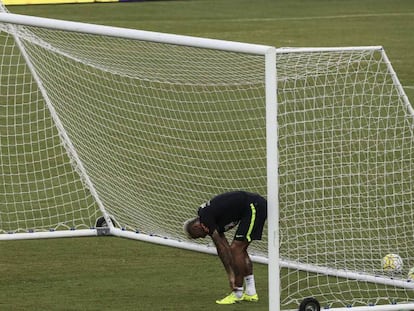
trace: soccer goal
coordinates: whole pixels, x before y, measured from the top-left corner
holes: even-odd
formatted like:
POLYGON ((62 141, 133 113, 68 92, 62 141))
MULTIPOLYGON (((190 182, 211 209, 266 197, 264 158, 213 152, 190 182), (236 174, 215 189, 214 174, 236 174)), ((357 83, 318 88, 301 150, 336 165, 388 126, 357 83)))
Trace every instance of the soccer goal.
POLYGON ((214 246, 207 241, 188 241, 182 231, 183 221, 194 216, 199 205, 218 193, 240 188, 267 196, 269 204, 268 226, 262 242, 250 245, 254 260, 269 265, 269 310, 297 309, 315 311, 321 308, 372 310, 414 309, 414 283, 408 273, 414 262, 413 236, 414 116, 413 110, 382 47, 310 48, 277 49, 273 47, 149 32, 11 14, 1 5, 0 22, 1 57, 0 62, 0 165, 2 185, 0 193, 0 240, 112 235, 215 254, 214 246), (382 264, 382 258, 389 253, 398 254, 403 262, 396 267, 392 261, 382 264))

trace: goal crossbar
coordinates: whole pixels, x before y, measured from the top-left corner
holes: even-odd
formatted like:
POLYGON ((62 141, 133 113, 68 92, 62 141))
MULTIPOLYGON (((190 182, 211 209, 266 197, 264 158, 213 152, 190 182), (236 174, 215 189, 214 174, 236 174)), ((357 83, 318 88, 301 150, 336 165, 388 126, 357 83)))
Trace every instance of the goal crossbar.
POLYGON ((10 13, 0 13, 0 22, 51 29, 73 32, 83 33, 136 40, 148 41, 162 43, 177 45, 192 46, 201 48, 214 49, 264 55, 273 47, 269 46, 213 39, 192 37, 188 36, 162 33, 101 25, 61 20, 10 13))

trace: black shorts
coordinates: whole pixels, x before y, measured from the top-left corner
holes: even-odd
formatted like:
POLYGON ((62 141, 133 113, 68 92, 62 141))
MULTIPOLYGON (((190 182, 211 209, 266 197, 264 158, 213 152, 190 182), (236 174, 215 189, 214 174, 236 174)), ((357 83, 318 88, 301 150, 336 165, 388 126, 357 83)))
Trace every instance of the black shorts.
POLYGON ((264 226, 267 216, 267 202, 262 196, 258 196, 253 198, 251 203, 250 201, 249 208, 243 216, 240 221, 233 240, 246 241, 250 242, 253 240, 261 240, 264 226))

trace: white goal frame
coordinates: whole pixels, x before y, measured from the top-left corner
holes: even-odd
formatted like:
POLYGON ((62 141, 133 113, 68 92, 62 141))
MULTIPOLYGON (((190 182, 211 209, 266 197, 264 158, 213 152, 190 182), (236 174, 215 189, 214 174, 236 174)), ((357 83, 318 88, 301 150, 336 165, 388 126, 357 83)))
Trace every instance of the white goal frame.
MULTIPOLYGON (((260 45, 167 34, 74 22, 65 21, 7 13, 0 13, 0 22, 21 25, 84 33, 171 44, 259 55, 265 56, 266 126, 267 180, 268 220, 268 257, 252 256, 256 262, 268 264, 269 286, 269 310, 275 311, 280 309, 280 288, 279 279, 280 267, 292 267, 329 275, 333 275, 367 281, 374 281, 378 282, 379 278, 362 274, 317 267, 310 265, 302 265, 284 260, 279 258, 279 234, 278 169, 279 165, 278 161, 277 88, 276 57, 278 53, 305 51, 309 52, 326 51, 376 49, 383 52, 382 46, 368 47, 285 49, 277 49, 271 46, 260 45)), ((66 132, 52 106, 48 102, 46 93, 44 93, 46 102, 61 135, 65 138, 67 150, 77 162, 80 172, 97 203, 109 228, 95 228, 78 230, 1 234, 0 240, 33 239, 109 235, 144 241, 212 254, 216 253, 214 247, 208 247, 194 244, 183 241, 177 241, 116 228, 100 199, 81 162, 66 132)), ((383 53, 395 84, 409 111, 414 119, 414 111, 385 53, 383 53)), ((375 306, 375 310, 402 310, 402 305, 382 305, 375 306)), ((401 281, 385 279, 379 283, 394 285, 401 281)), ((372 306, 365 307, 354 307, 351 309, 362 311, 373 310, 372 306)), ((404 309, 414 309, 414 303, 404 305, 404 309)), ((414 288, 414 284, 399 284, 407 287, 414 288)), ((335 308, 339 311, 348 311, 350 308, 335 308)), ((36 76, 35 72, 32 68, 32 74, 36 76)))
MULTIPOLYGON (((269 259, 254 255, 255 262, 269 263, 269 280, 278 278, 279 272, 278 235, 277 227, 278 219, 277 182, 278 176, 273 172, 277 172, 278 162, 269 159, 277 159, 277 127, 276 122, 277 118, 276 87, 276 49, 271 46, 259 45, 202 38, 196 38, 187 36, 167 34, 114 27, 66 21, 8 13, 0 13, 0 22, 75 32, 117 37, 178 45, 186 45, 203 48, 261 55, 265 56, 266 101, 267 139, 268 202, 269 218, 269 232, 274 232, 274 237, 269 240, 269 259)), ((18 233, 6 235, 0 235, 0 240, 6 240, 29 239, 92 236, 106 234, 165 245, 214 254, 217 252, 214 248, 196 245, 183 241, 175 241, 153 236, 121 230, 113 225, 110 217, 106 212, 92 183, 89 182, 80 159, 74 156, 81 168, 81 172, 97 202, 109 227, 109 232, 101 232, 101 229, 57 231, 49 232, 18 233)), ((279 310, 279 295, 269 295, 269 306, 277 306, 272 310, 279 310)), ((269 282, 269 292, 278 293, 280 289, 278 282, 269 282)), ((62 133, 70 141, 64 131, 63 127, 59 127, 62 133)), ((54 119, 59 124, 58 116, 54 113, 54 119)), ((76 155, 76 151, 72 148, 71 152, 76 155)), ((54 109, 49 105, 52 115, 54 109)))

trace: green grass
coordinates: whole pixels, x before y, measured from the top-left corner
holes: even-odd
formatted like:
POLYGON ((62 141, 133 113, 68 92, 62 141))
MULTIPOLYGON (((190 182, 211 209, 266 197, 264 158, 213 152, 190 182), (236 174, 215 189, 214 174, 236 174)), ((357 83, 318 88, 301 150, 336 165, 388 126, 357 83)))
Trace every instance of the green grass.
MULTIPOLYGON (((118 238, 104 238, 83 238, 5 242, 0 242, 1 254, 0 272, 3 276, 0 280, 0 309, 13 311, 22 310, 170 310, 197 310, 201 308, 211 310, 223 310, 222 306, 216 306, 214 301, 224 295, 228 287, 218 257, 207 255, 118 238)), ((267 302, 266 265, 256 265, 256 273, 258 288, 263 299, 257 304, 224 307, 227 310, 265 310, 267 302)))
MULTIPOLYGON (((267 309, 267 266, 256 265, 256 279, 262 300, 259 304, 224 307, 215 305, 213 301, 227 292, 227 282, 219 260, 211 256, 116 238, 78 239, 0 242, 0 268, 3 276, 0 281, 0 310, 200 310, 263 310, 267 309)), ((410 0, 365 0, 334 1, 322 0, 299 0, 285 1, 263 0, 160 1, 136 3, 65 5, 18 6, 8 8, 14 13, 18 13, 164 32, 271 45, 278 46, 324 46, 383 45, 410 99, 414 102, 414 3, 410 0)))

